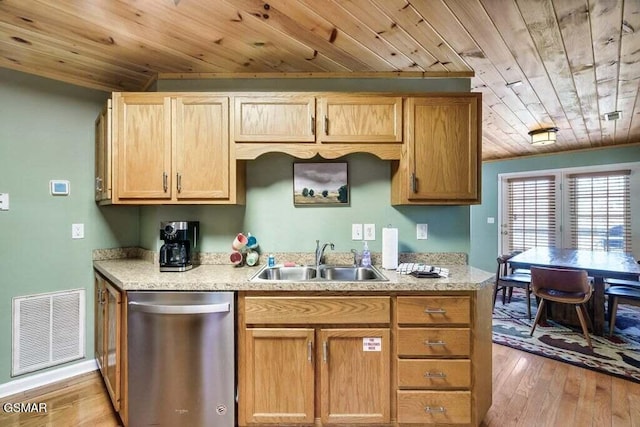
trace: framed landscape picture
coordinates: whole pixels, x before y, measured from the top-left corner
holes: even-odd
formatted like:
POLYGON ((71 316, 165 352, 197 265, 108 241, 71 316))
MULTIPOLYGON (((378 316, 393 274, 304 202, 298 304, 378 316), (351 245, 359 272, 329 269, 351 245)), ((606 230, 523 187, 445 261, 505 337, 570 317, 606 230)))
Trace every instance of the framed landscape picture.
POLYGON ((348 206, 349 202, 348 169, 346 162, 332 162, 330 163, 293 163, 293 193, 294 205, 312 205, 316 206, 325 205, 329 206, 334 205, 348 206))

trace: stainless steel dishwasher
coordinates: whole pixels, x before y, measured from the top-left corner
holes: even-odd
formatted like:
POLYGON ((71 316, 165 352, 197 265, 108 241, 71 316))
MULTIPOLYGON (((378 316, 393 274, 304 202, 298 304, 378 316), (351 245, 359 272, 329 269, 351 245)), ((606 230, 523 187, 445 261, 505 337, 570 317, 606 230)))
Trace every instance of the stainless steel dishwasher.
POLYGON ((131 427, 146 426, 192 426, 233 427, 235 422, 235 339, 234 292, 128 292, 128 338, 128 387, 129 423, 131 427))

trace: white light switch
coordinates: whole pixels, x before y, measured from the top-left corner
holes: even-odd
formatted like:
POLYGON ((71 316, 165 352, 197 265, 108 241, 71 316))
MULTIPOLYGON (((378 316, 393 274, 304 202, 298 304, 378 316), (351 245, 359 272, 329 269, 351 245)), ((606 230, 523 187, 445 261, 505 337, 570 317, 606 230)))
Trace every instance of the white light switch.
POLYGON ((495 218, 493 217, 488 217, 487 219, 487 223, 490 224, 494 224, 495 222, 495 218))
POLYGON ((9 194, 7 193, 0 193, 0 211, 8 211, 9 209, 9 194))
POLYGON ((362 240, 363 238, 363 228, 362 224, 352 224, 352 240, 362 240))
POLYGON ((84 224, 79 223, 81 224, 72 224, 72 239, 83 239, 84 237, 84 224))
POLYGON ((424 240, 428 239, 428 225, 426 224, 416 224, 416 236, 417 240, 424 240))

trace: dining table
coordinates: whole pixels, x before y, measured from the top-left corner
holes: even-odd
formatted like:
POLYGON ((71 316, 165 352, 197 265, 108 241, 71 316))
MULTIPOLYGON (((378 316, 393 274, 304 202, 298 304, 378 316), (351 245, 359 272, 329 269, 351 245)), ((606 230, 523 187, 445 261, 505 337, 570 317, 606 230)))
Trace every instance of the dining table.
MULTIPOLYGON (((605 319, 605 279, 613 278, 627 280, 637 280, 640 275, 640 266, 632 254, 623 252, 604 251, 577 249, 571 249, 551 247, 535 247, 519 253, 508 260, 512 268, 529 269, 533 266, 583 270, 592 278, 593 290, 592 297, 588 308, 593 324, 593 333, 597 335, 603 335, 605 319)), ((557 319, 554 316, 554 320, 562 321, 567 319, 557 319)))

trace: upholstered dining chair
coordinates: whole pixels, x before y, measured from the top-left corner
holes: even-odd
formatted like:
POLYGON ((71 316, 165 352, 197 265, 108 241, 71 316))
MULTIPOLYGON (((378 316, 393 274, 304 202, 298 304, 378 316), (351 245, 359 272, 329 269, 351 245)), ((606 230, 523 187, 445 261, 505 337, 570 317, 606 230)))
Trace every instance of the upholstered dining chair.
POLYGON ((537 314, 529 336, 532 336, 539 321, 544 307, 545 301, 549 301, 574 305, 585 337, 589 347, 592 348, 591 340, 589 334, 587 324, 590 320, 586 309, 585 304, 590 298, 592 293, 592 288, 586 271, 582 270, 574 270, 539 267, 531 266, 531 286, 533 294, 540 299, 537 314))
POLYGON ((611 286, 604 291, 608 298, 609 321, 610 325, 609 331, 609 335, 613 335, 617 312, 618 304, 629 304, 637 306, 640 306, 640 287, 622 286, 611 286))
POLYGON ((506 301, 510 303, 514 287, 520 288, 525 290, 527 298, 527 310, 528 318, 531 319, 531 289, 530 285, 531 277, 527 270, 512 272, 508 262, 508 260, 517 253, 511 253, 513 254, 502 255, 497 258, 497 267, 493 298, 493 307, 495 307, 496 298, 499 291, 502 290, 502 303, 505 304, 505 299, 508 298, 506 301))

